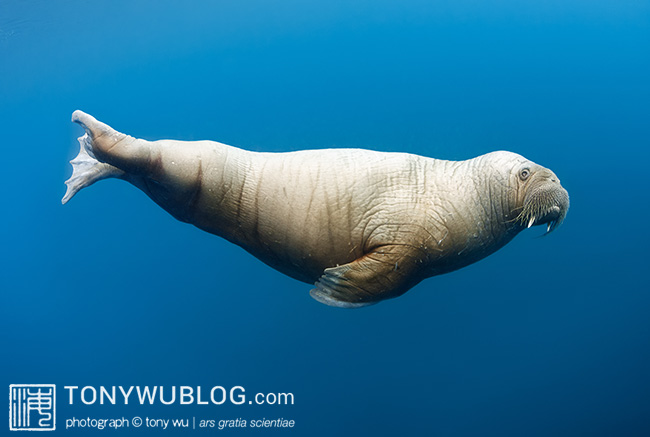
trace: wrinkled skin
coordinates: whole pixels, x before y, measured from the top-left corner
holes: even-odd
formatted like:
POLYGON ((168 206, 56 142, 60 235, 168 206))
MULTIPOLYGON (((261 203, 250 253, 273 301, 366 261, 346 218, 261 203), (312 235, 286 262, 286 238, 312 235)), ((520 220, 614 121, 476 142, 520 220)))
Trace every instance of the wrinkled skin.
POLYGON ((169 140, 149 142, 124 135, 77 110, 72 119, 84 127, 86 135, 80 139, 81 153, 75 160, 64 203, 82 188, 106 177, 121 178, 135 185, 176 218, 233 242, 274 268, 298 280, 316 284, 310 295, 321 302, 340 307, 358 307, 401 295, 424 278, 456 270, 479 260, 499 249, 526 227, 547 224, 547 233, 553 230, 563 221, 569 206, 568 195, 553 172, 511 152, 495 152, 464 161, 445 161, 404 153, 385 153, 356 149, 310 150, 286 153, 254 153, 211 141, 186 142, 169 140))

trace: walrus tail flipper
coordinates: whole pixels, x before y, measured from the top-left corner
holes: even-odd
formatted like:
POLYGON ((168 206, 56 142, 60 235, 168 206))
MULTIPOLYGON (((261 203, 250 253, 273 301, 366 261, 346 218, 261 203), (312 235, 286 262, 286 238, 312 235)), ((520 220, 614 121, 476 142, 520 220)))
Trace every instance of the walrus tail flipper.
POLYGON ((414 267, 419 264, 405 253, 403 246, 383 246, 381 249, 366 255, 350 263, 335 267, 325 269, 323 274, 310 292, 311 297, 320 302, 328 305, 343 308, 356 308, 371 305, 383 300, 399 296, 420 281, 414 279, 414 267))
POLYGON ((95 156, 93 149, 93 143, 96 138, 106 134, 109 130, 115 132, 114 130, 90 116, 80 111, 75 111, 72 117, 72 121, 79 123, 85 129, 86 133, 78 139, 80 146, 80 150, 78 154, 71 162, 73 169, 71 177, 65 183, 67 186, 67 190, 62 200, 63 204, 67 203, 79 190, 91 185, 99 180, 112 177, 119 178, 124 175, 124 171, 104 162, 99 161, 95 156))

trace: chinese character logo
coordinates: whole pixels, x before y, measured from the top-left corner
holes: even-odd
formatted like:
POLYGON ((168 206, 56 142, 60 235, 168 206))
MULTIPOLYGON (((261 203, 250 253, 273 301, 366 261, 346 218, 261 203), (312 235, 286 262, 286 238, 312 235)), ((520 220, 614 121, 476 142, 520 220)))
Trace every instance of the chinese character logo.
POLYGON ((56 388, 54 384, 13 384, 9 386, 9 398, 10 402, 9 415, 9 423, 11 431, 25 430, 55 430, 55 408, 56 388))

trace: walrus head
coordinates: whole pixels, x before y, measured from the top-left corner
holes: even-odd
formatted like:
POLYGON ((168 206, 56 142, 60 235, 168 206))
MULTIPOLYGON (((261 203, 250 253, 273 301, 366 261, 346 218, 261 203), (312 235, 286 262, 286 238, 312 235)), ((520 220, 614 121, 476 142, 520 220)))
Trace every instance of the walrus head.
POLYGON ((537 225, 547 224, 547 234, 557 228, 563 221, 569 208, 569 196, 566 190, 561 186, 559 178, 550 170, 539 165, 528 162, 518 168, 517 178, 520 207, 515 221, 527 228, 537 225))

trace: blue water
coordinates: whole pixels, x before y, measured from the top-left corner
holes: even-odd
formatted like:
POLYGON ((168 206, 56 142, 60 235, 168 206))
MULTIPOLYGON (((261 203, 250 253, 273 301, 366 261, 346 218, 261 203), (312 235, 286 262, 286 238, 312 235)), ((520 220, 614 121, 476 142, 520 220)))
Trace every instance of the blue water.
MULTIPOLYGON (((288 418, 296 421, 295 429, 267 432, 274 435, 605 436, 650 434, 650 288, 648 284, 648 164, 650 145, 650 4, 642 1, 357 1, 204 2, 141 1, 5 1, 0 2, 0 123, 3 188, 0 265, 1 392, 17 382, 58 384, 57 433, 65 433, 66 417, 129 417, 220 419, 288 418), (572 197, 566 223, 546 238, 541 228, 528 229, 496 254, 459 272, 426 280, 402 297, 360 310, 333 309, 308 298, 309 286, 281 275, 230 243, 174 220, 134 187, 117 180, 102 181, 83 191, 64 207, 60 202, 82 130, 68 121, 74 109, 82 109, 119 130, 140 138, 211 139, 257 151, 286 151, 307 148, 358 147, 415 153, 445 159, 467 159, 496 149, 512 150, 554 170, 572 197), (77 400, 70 406, 63 386, 244 386, 247 393, 292 392, 294 406, 220 405, 86 405, 77 400)), ((114 435, 181 435, 173 430, 127 429, 114 435)), ((259 430, 230 430, 231 435, 268 434, 259 430)), ((78 428, 66 432, 79 435, 106 435, 78 428)), ((194 430, 182 435, 207 435, 216 432, 194 430)))

